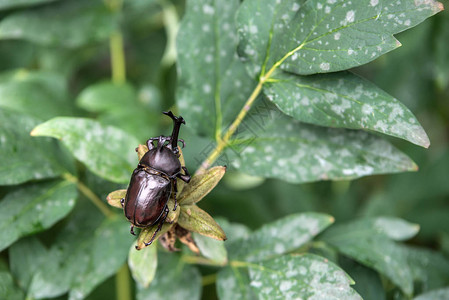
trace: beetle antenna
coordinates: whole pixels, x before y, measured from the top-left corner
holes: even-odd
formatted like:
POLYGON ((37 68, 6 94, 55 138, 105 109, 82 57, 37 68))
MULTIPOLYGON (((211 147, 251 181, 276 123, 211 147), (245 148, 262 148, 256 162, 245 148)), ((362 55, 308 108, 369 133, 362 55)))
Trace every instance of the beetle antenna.
POLYGON ((171 149, 176 153, 178 153, 178 147, 177 145, 180 127, 181 127, 181 124, 185 124, 185 121, 182 117, 182 116, 177 117, 170 111, 166 112, 164 112, 162 113, 173 119, 174 123, 174 125, 171 137, 171 149))

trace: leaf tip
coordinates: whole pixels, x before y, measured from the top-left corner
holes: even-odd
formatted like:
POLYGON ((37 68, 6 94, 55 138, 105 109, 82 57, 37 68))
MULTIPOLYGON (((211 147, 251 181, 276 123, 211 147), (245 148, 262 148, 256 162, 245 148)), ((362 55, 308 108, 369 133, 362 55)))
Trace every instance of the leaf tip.
POLYGON ((335 222, 335 218, 333 216, 329 216, 329 220, 330 224, 333 224, 335 222))

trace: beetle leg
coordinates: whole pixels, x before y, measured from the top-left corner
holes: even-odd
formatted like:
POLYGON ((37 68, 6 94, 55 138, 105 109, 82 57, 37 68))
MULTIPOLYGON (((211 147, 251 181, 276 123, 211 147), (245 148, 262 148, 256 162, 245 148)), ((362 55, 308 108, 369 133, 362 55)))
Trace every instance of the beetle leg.
POLYGON ((179 178, 184 181, 184 182, 189 183, 191 179, 191 176, 186 167, 183 166, 182 169, 184 170, 185 174, 182 174, 178 173, 177 176, 179 178))
POLYGON ((185 146, 185 141, 182 139, 177 139, 179 140, 177 141, 182 143, 182 148, 186 147, 185 146))
POLYGON ((161 219, 159 222, 158 227, 154 233, 151 239, 148 243, 143 243, 146 245, 144 246, 149 246, 153 242, 155 238, 157 233, 161 230, 163 224, 164 224, 167 217, 169 213, 169 209, 168 206, 165 206, 165 214, 161 219))
POLYGON ((155 138, 151 138, 147 140, 146 144, 149 150, 154 149, 155 147, 153 143, 153 141, 157 141, 161 138, 159 137, 153 137, 155 138))
POLYGON ((122 208, 124 208, 124 203, 125 199, 123 198, 121 198, 120 201, 122 208))
POLYGON ((135 236, 136 235, 134 231, 134 225, 131 224, 130 231, 131 234, 135 236))

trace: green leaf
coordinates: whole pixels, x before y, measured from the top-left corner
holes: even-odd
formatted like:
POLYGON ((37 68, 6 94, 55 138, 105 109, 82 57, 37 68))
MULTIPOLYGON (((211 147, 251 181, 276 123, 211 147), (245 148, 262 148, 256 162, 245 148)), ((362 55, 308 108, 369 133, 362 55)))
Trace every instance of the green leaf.
POLYGON ((185 185, 182 192, 179 197, 178 202, 183 205, 188 205, 193 204, 198 202, 208 194, 218 183, 222 178, 226 171, 226 167, 221 166, 217 166, 209 169, 200 174, 194 175, 189 183, 185 185))
POLYGON ((4 10, 9 9, 16 7, 26 6, 30 6, 47 3, 50 2, 57 1, 59 0, 4 0, 0 2, 0 10, 4 10))
POLYGON ((13 279, 10 273, 4 270, 0 271, 0 299, 16 300, 20 300, 25 299, 23 293, 19 288, 15 286, 13 279))
POLYGON ((129 233, 128 228, 122 218, 117 217, 106 219, 99 228, 95 231, 94 243, 88 254, 89 260, 88 265, 84 272, 77 275, 76 280, 73 284, 69 294, 69 300, 83 299, 94 290, 95 287, 111 276, 116 273, 126 260, 126 259, 132 239, 132 237, 129 233))
POLYGON ((376 270, 387 277, 400 288, 407 295, 411 295, 413 291, 413 279, 411 271, 403 250, 396 243, 391 240, 390 236, 400 239, 410 235, 408 229, 401 233, 397 228, 388 229, 393 233, 386 233, 385 229, 396 222, 380 222, 380 226, 371 219, 363 220, 364 219, 334 226, 322 234, 321 239, 332 246, 336 247, 339 252, 363 264, 376 270))
POLYGON ((22 272, 27 272, 32 275, 32 279, 28 289, 28 297, 36 299, 47 298, 53 298, 61 295, 67 293, 77 279, 85 273, 89 263, 94 243, 95 237, 94 231, 100 225, 104 218, 98 210, 93 209, 90 203, 83 201, 78 201, 77 206, 69 217, 68 221, 58 234, 48 251, 38 251, 34 253, 34 259, 41 262, 39 267, 35 269, 30 266, 22 265, 26 269, 22 272))
POLYGON ((246 225, 238 223, 232 223, 223 218, 217 217, 219 218, 215 218, 215 219, 222 228, 225 233, 226 231, 228 239, 225 244, 227 246, 231 244, 240 239, 244 239, 248 238, 251 234, 251 231, 246 225))
POLYGON ((229 246, 230 254, 230 258, 253 262, 263 260, 286 253, 290 252, 304 245, 335 221, 332 216, 318 213, 301 213, 299 214, 293 214, 271 223, 265 225, 255 231, 246 239, 236 241, 229 246))
POLYGON ((420 287, 421 292, 425 292, 444 287, 449 285, 449 259, 442 254, 433 250, 423 248, 408 246, 402 246, 403 254, 407 261, 411 271, 415 284, 420 287))
POLYGON ((121 199, 124 199, 126 196, 127 190, 125 189, 121 189, 112 192, 108 194, 107 199, 108 204, 114 207, 122 209, 121 199))
POLYGON ((310 76, 298 76, 279 72, 274 74, 272 79, 264 86, 264 93, 272 101, 285 113, 300 121, 323 126, 356 129, 366 129, 398 137, 427 148, 430 143, 428 137, 416 118, 403 104, 371 83, 349 72, 343 72, 331 74, 310 76))
POLYGON ((135 104, 137 95, 132 85, 126 83, 122 84, 116 84, 109 81, 94 84, 89 86, 80 92, 76 101, 79 106, 89 111, 94 112, 117 111, 125 109, 130 105, 135 104))
POLYGON ((137 251, 135 247, 138 244, 134 243, 131 247, 129 251, 128 258, 128 264, 132 275, 135 281, 136 281, 143 287, 148 287, 153 280, 156 272, 157 264, 157 247, 147 247, 139 251, 137 251))
POLYGON ((62 1, 54 5, 44 7, 31 10, 18 11, 8 15, 0 22, 0 39, 25 39, 45 46, 67 47, 74 48, 89 44, 100 42, 106 40, 117 26, 118 16, 112 12, 99 0, 92 1, 62 1))
MULTIPOLYGON (((380 232, 384 234, 388 237, 393 240, 400 241, 407 240, 415 236, 419 232, 420 226, 416 224, 411 223, 399 218, 389 217, 378 217, 371 220, 365 219, 360 221, 360 226, 355 224, 359 228, 365 226, 372 227, 373 230, 380 232)), ((352 222, 354 224, 357 222, 352 222)))
POLYGON ((134 151, 135 147, 139 144, 136 138, 116 128, 102 125, 96 121, 89 119, 81 118, 59 117, 50 120, 34 128, 31 134, 34 136, 50 136, 61 140, 68 149, 77 159, 85 164, 87 168, 95 174, 108 180, 119 183, 128 183, 134 166, 138 163, 134 151))
POLYGON ((209 259, 218 264, 224 265, 228 262, 227 253, 225 246, 223 241, 221 241, 193 232, 193 238, 195 243, 203 256, 209 259))
POLYGON ((60 176, 64 171, 63 165, 68 164, 72 164, 70 160, 61 163, 59 159, 65 159, 60 153, 58 147, 51 139, 45 138, 31 138, 30 131, 39 123, 38 119, 15 112, 4 109, 0 109, 0 156, 7 159, 0 159, 0 185, 10 185, 22 183, 34 179, 42 179, 60 176))
POLYGON ((27 186, 6 195, 0 203, 0 250, 4 249, 21 237, 45 230, 67 215, 74 206, 77 195, 76 186, 71 182, 58 180, 50 182, 27 186))
POLYGON ((154 280, 148 288, 143 288, 138 285, 137 300, 163 299, 170 300, 187 299, 191 300, 200 299, 201 295, 201 276, 197 268, 185 264, 176 256, 172 254, 159 255, 159 261, 158 266, 154 280))
POLYGON ((0 74, 0 107, 4 107, 30 115, 38 119, 46 120, 52 117, 64 115, 71 115, 73 112, 71 103, 68 100, 66 82, 65 78, 57 74, 49 72, 36 72, 24 70, 19 70, 11 72, 7 72, 0 74))
POLYGON ((223 267, 218 273, 217 278, 217 293, 220 300, 232 300, 236 299, 245 300, 252 300, 258 299, 254 293, 250 286, 250 281, 248 271, 246 268, 239 268, 231 266, 223 267))
POLYGON ((261 104, 255 107, 254 111, 243 125, 242 132, 235 135, 235 140, 226 151, 228 157, 232 158, 231 165, 241 171, 253 175, 280 179, 295 183, 323 180, 333 180, 352 179, 368 175, 409 171, 416 170, 417 166, 412 160, 383 139, 365 132, 348 130, 326 128, 308 125, 296 121, 282 114, 276 109, 268 105, 261 104))
POLYGON ((443 9, 442 4, 433 0, 427 1, 421 1, 407 0, 392 2, 388 0, 368 0, 347 2, 342 0, 334 1, 315 0, 309 1, 298 1, 292 0, 284 1, 268 0, 263 5, 257 0, 244 1, 238 12, 237 19, 240 39, 239 50, 240 54, 247 62, 250 72, 253 76, 269 74, 269 70, 279 68, 286 71, 298 74, 308 74, 340 71, 367 63, 383 54, 396 48, 401 44, 392 35, 414 26, 443 9))
POLYGON ((43 244, 34 236, 29 238, 23 239, 13 244, 8 250, 10 266, 11 271, 17 283, 22 290, 27 290, 29 287, 33 276, 45 263, 45 258, 47 254, 47 250, 43 244))
POLYGON ((251 282, 251 286, 258 295, 259 298, 270 299, 362 299, 350 286, 353 282, 345 272, 336 265, 321 257, 309 254, 296 256, 287 255, 269 260, 261 263, 249 265, 249 271, 251 282))
POLYGON ((441 289, 435 290, 422 294, 417 297, 413 298, 413 300, 438 300, 449 299, 449 287, 445 288, 443 288, 441 289))
POLYGON ((436 64, 435 62, 436 82, 437 84, 442 91, 449 86, 449 54, 447 50, 447 46, 446 42, 449 38, 449 19, 446 11, 446 15, 440 19, 439 30, 436 35, 435 39, 435 56, 436 64))
POLYGON ((190 231, 196 232, 203 235, 216 239, 220 241, 226 240, 226 235, 219 225, 215 221, 209 214, 195 205, 185 205, 181 207, 181 212, 179 216, 178 222, 180 226, 190 231))
POLYGON ((245 69, 235 53, 238 40, 234 21, 236 11, 240 4, 240 0, 219 1, 215 0, 187 1, 187 10, 180 27, 177 38, 179 83, 177 90, 177 104, 183 116, 187 121, 187 125, 195 130, 199 134, 215 138, 216 134, 230 124, 235 117, 255 85, 246 73, 245 69), (206 110, 215 109, 213 113, 204 114, 206 110))

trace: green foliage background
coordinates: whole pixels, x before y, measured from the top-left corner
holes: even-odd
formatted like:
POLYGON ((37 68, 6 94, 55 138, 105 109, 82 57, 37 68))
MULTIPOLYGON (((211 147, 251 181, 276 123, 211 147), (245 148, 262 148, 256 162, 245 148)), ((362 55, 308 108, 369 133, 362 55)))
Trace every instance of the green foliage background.
MULTIPOLYGON (((0 286, 0 299, 211 299, 288 298, 296 295, 348 299, 449 299, 449 15, 447 10, 431 16, 411 10, 408 28, 420 24, 395 36, 403 46, 382 55, 398 46, 390 36, 407 28, 373 29, 373 40, 382 36, 384 48, 371 58, 361 52, 356 64, 343 56, 336 60, 327 51, 324 58, 342 63, 329 65, 322 61, 293 60, 270 73, 270 80, 261 82, 270 69, 294 43, 289 34, 274 30, 272 44, 254 33, 265 33, 270 4, 258 6, 256 1, 196 1, 207 6, 212 3, 218 7, 203 6, 204 19, 197 17, 192 2, 161 0, 8 0, 0 1, 0 286), (185 161, 192 174, 215 146, 215 142, 235 118, 259 81, 264 97, 255 98, 254 112, 261 103, 266 103, 276 113, 253 138, 238 131, 226 153, 229 165, 227 175, 199 205, 218 221, 229 238, 223 243, 194 233, 194 238, 203 255, 197 256, 183 246, 181 253, 166 253, 158 244, 137 252, 122 212, 105 204, 108 192, 125 188, 137 160, 134 148, 150 137, 170 134, 171 121, 160 113, 170 109, 187 119, 180 136, 186 140, 185 161), (383 117, 378 111, 365 123, 353 122, 351 118, 370 108, 353 106, 347 115, 333 115, 330 106, 318 104, 312 111, 295 110, 295 94, 300 86, 303 98, 327 97, 331 93, 348 99, 362 85, 364 99, 374 105, 372 94, 405 110, 385 126, 375 126, 383 117), (319 169, 323 148, 330 150, 329 173, 319 169), (207 33, 215 30, 223 52, 209 52, 217 43, 207 33), (303 144, 305 156, 296 164, 289 160, 303 144), (373 133, 322 128, 315 125, 377 131, 373 133), (276 150, 267 147, 266 139, 273 140, 276 150), (252 50, 270 48, 269 55, 252 50), (399 132, 392 130, 394 124, 404 126, 399 132), (354 151, 343 160, 344 149, 354 151), (337 73, 306 76, 324 71, 337 73), (245 65, 233 53, 237 50, 245 65), (340 79, 343 87, 333 84, 340 79)), ((303 5, 312 12, 325 1, 288 1, 282 5, 303 5)), ((292 30, 296 33, 316 21, 308 13, 292 30)), ((365 36, 350 32, 354 40, 342 40, 356 48, 365 36)), ((242 126, 251 130, 251 119, 247 118, 242 126)))

